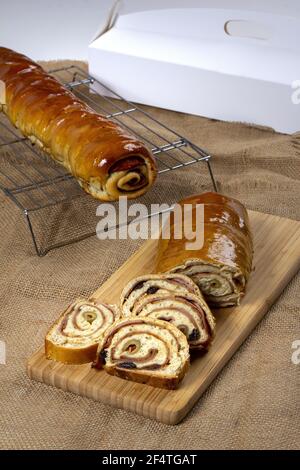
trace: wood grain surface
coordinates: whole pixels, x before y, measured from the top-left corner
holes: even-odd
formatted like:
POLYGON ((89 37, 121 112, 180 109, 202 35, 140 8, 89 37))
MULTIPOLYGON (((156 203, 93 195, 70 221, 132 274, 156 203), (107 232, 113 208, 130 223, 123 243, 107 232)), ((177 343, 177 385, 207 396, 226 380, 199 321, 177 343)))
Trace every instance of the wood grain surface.
MULTIPOLYGON (((27 369, 30 378, 116 407, 131 411, 167 424, 176 424, 182 420, 253 329, 267 312, 288 283, 300 268, 300 222, 257 212, 249 211, 250 220, 254 238, 254 268, 249 281, 246 295, 239 307, 215 310, 217 322, 217 331, 215 340, 209 352, 203 356, 194 358, 189 371, 178 389, 174 391, 163 390, 146 385, 128 382, 119 378, 110 376, 103 371, 96 371, 88 364, 78 366, 66 365, 46 360, 43 347, 28 360, 27 369)), ((155 263, 157 240, 149 240, 92 295, 112 303, 118 302, 119 295, 125 283, 135 276, 153 271, 155 263)))

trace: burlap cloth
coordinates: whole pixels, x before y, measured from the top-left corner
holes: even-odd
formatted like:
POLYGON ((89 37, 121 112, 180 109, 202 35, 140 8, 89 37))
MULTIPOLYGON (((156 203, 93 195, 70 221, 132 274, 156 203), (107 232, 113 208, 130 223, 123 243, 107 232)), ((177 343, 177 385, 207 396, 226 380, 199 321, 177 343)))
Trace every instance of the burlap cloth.
MULTIPOLYGON (((141 242, 133 241, 100 241, 95 237, 52 251, 43 258, 37 257, 32 247, 27 227, 19 210, 1 194, 1 300, 0 339, 7 344, 7 365, 0 365, 0 447, 19 449, 148 449, 285 448, 290 449, 299 448, 300 437, 299 366, 291 362, 293 340, 300 339, 299 316, 299 277, 294 278, 270 311, 220 374, 184 421, 176 426, 169 426, 29 380, 25 372, 25 360, 42 344, 46 330, 67 303, 79 295, 88 296, 135 251, 141 242)), ((198 144, 208 148, 213 155, 212 166, 221 191, 240 199, 249 208, 295 219, 300 219, 300 135, 290 136, 276 133, 271 129, 237 123, 228 123, 156 109, 152 109, 153 114, 198 144)), ((160 191, 166 191, 169 199, 175 201, 183 195, 200 192, 211 187, 205 168, 201 164, 159 179, 151 197, 160 200, 160 191)), ((64 206, 56 220, 60 225, 66 222, 72 227, 74 213, 64 206)), ((84 225, 87 214, 83 214, 80 222, 84 225)))

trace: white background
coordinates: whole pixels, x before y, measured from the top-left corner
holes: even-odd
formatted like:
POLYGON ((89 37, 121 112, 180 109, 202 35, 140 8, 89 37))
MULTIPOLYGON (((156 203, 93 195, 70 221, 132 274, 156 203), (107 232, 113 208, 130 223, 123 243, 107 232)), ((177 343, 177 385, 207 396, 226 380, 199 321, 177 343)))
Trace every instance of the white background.
POLYGON ((26 54, 34 60, 63 59, 87 59, 87 49, 89 44, 105 21, 109 10, 114 2, 110 0, 0 0, 0 46, 5 46, 26 54))

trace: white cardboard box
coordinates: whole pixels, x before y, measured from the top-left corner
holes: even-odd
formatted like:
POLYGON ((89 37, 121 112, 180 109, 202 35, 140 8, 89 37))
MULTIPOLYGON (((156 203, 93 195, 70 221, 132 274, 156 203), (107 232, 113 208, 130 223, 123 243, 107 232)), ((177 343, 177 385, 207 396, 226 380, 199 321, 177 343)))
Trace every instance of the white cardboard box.
POLYGON ((293 133, 300 130, 300 2, 296 0, 225 0, 127 0, 116 3, 104 29, 100 31, 89 47, 89 72, 119 94, 131 101, 224 120, 249 122, 270 126, 281 132, 293 133))

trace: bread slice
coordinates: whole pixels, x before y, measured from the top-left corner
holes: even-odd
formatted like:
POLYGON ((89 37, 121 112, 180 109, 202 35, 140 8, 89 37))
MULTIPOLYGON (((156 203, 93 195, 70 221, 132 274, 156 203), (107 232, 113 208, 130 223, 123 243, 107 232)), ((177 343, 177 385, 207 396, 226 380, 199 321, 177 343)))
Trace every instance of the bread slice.
POLYGON ((124 288, 121 294, 120 303, 120 307, 125 316, 130 316, 134 310, 136 303, 146 295, 168 293, 189 293, 200 296, 200 291, 197 285, 187 276, 180 274, 174 274, 166 273, 164 274, 150 274, 139 276, 128 283, 124 288))
POLYGON ((103 369, 110 374, 121 378, 162 388, 172 389, 176 388, 184 376, 189 366, 189 347, 185 335, 172 324, 165 321, 142 317, 131 317, 118 320, 104 334, 99 344, 96 361, 93 366, 99 369, 103 369))
MULTIPOLYGON (((208 349, 213 339, 215 331, 215 320, 207 304, 201 295, 197 296, 193 294, 185 293, 157 293, 155 294, 142 296, 135 304, 131 314, 134 315, 162 320, 170 322, 178 328, 185 334, 191 349, 204 350, 208 349)), ((121 316, 127 316, 122 311, 121 316)))
POLYGON ((99 341, 107 328, 109 328, 120 315, 119 310, 116 306, 106 304, 98 300, 92 300, 78 299, 68 307, 50 329, 45 338, 45 350, 46 358, 68 364, 79 364, 91 362, 95 359, 99 341))

